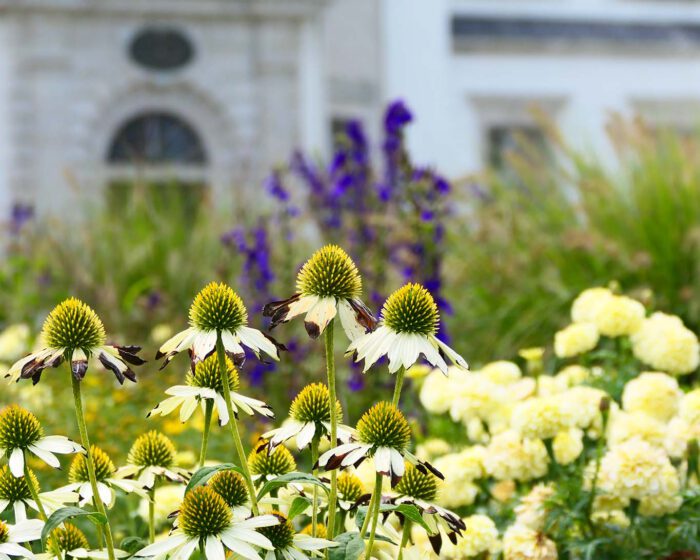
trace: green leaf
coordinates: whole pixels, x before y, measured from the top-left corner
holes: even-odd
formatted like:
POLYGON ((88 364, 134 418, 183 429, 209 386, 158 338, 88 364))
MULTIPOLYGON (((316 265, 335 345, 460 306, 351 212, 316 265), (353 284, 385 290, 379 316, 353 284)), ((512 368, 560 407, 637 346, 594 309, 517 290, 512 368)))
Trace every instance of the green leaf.
POLYGON ((307 509, 312 502, 313 501, 304 496, 297 496, 293 501, 290 507, 288 514, 288 518, 290 521, 303 512, 307 509))
POLYGON ((146 540, 140 537, 130 536, 122 540, 119 548, 123 550, 132 554, 138 551, 143 548, 149 544, 146 540))
POLYGON ((329 556, 329 560, 357 560, 363 553, 365 549, 365 543, 358 532, 346 532, 335 537, 334 541, 340 543, 339 546, 328 549, 329 556))
POLYGON ((258 500, 259 500, 272 491, 282 487, 284 487, 292 483, 309 484, 321 487, 328 495, 329 490, 323 482, 316 477, 306 473, 298 472, 293 472, 278 477, 273 480, 266 482, 261 489, 258 495, 258 500))
POLYGON ((430 527, 426 523, 417 507, 410 504, 402 504, 398 505, 388 504, 382 504, 380 507, 380 512, 393 511, 401 514, 410 521, 419 525, 427 531, 430 531, 430 527))
POLYGON ((107 523, 106 516, 98 512, 84 510, 76 507, 65 507, 57 510, 49 517, 44 526, 41 535, 42 544, 45 544, 47 539, 53 530, 69 519, 77 517, 87 517, 90 521, 96 525, 103 525, 107 523))
POLYGON ((233 470, 241 474, 244 474, 243 469, 232 463, 225 463, 219 465, 201 468, 194 473, 189 482, 186 488, 186 494, 196 487, 206 483, 215 473, 225 470, 233 470))

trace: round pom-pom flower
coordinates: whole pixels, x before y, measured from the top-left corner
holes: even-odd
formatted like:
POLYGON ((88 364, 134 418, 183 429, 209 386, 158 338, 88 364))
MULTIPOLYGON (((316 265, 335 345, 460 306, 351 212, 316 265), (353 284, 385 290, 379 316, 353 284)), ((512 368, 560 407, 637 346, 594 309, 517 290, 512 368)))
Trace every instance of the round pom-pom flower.
POLYGON ((392 374, 402 368, 409 368, 418 361, 421 355, 431 364, 441 370, 444 374, 448 373, 446 358, 462 369, 469 369, 466 361, 456 352, 437 338, 439 315, 437 306, 431 294, 422 285, 409 283, 390 295, 382 309, 380 325, 375 331, 366 334, 352 341, 346 354, 354 354, 357 362, 364 360, 364 372, 383 356, 387 356, 389 363, 389 370, 392 374))
MULTIPOLYGON (((281 427, 265 433, 262 437, 268 441, 271 449, 292 438, 296 438, 296 444, 299 450, 306 448, 314 438, 321 439, 322 437, 329 438, 331 429, 330 396, 328 388, 324 383, 313 383, 305 387, 295 398, 290 407, 289 418, 281 427)), ((346 443, 351 440, 353 433, 352 428, 338 424, 337 437, 340 442, 346 443)), ((339 423, 342 418, 342 408, 340 402, 336 402, 335 409, 339 423)))
POLYGON ((43 371, 49 367, 58 367, 65 359, 70 358, 72 375, 79 381, 83 379, 87 371, 89 358, 95 356, 104 367, 113 372, 120 384, 124 383, 125 379, 135 382, 136 378, 128 364, 140 365, 146 362, 137 355, 141 348, 137 346, 119 346, 106 344, 106 335, 103 323, 91 307, 76 298, 69 298, 54 308, 44 322, 41 338, 45 345, 44 348, 21 359, 12 366, 6 375, 12 382, 21 379, 32 379, 35 384, 39 382, 43 371))
POLYGON ((247 311, 240 297, 226 284, 212 282, 200 291, 192 303, 189 314, 190 327, 178 333, 163 344, 156 355, 156 359, 164 358, 161 370, 179 353, 185 350, 189 350, 194 363, 201 361, 214 353, 219 333, 226 352, 236 365, 241 365, 245 360, 244 346, 250 349, 259 359, 262 352, 278 361, 278 347, 274 341, 258 330, 248 326, 248 316, 247 311))
MULTIPOLYGON (((223 394, 223 382, 216 354, 212 354, 203 360, 196 363, 192 371, 187 374, 186 385, 176 385, 169 388, 164 392, 170 396, 162 401, 149 412, 148 416, 155 415, 165 416, 180 408, 180 422, 188 421, 200 403, 203 408, 208 399, 213 402, 219 418, 220 425, 226 425, 229 420, 229 414, 223 394)), ((272 409, 265 403, 259 400, 248 397, 238 392, 240 384, 238 370, 232 361, 227 356, 226 361, 228 373, 228 384, 231 398, 231 402, 234 412, 242 411, 250 416, 256 412, 266 417, 270 418, 274 416, 272 409)))
POLYGON ((396 486, 404 475, 405 469, 404 459, 424 472, 428 470, 443 480, 443 475, 428 463, 421 461, 414 455, 408 451, 411 435, 411 429, 406 419, 399 409, 390 403, 380 402, 375 405, 361 417, 356 427, 358 441, 340 445, 325 452, 318 461, 318 465, 328 471, 352 466, 357 467, 367 458, 371 458, 377 473, 391 478, 392 486, 396 486))
POLYGON ((454 544, 448 542, 442 552, 445 558, 452 560, 460 560, 464 558, 473 558, 486 554, 487 559, 489 554, 494 554, 499 550, 500 546, 498 529, 493 521, 490 517, 483 515, 478 514, 467 517, 463 520, 467 528, 465 535, 454 544))
POLYGON ((672 315, 656 312, 642 322, 641 326, 631 337, 633 355, 656 370, 676 375, 684 375, 696 370, 700 362, 700 346, 697 336, 684 326, 680 318, 672 315))
POLYGON ((623 410, 630 413, 642 413, 667 423, 677 412, 683 393, 680 389, 676 379, 666 374, 657 372, 644 372, 634 379, 630 380, 625 386, 622 397, 623 410))
POLYGON ((554 350, 556 355, 560 358, 568 358, 582 354, 594 349, 598 343, 599 339, 599 335, 597 327, 591 323, 574 323, 555 333, 554 344, 554 350))
POLYGON ((221 496, 208 486, 198 486, 186 494, 178 515, 177 528, 170 532, 168 537, 146 547, 135 554, 135 558, 163 557, 188 559, 201 544, 208 560, 226 560, 228 550, 235 552, 237 558, 243 558, 247 560, 260 560, 260 549, 273 551, 273 544, 258 530, 278 525, 279 521, 275 515, 264 515, 242 520, 235 520, 230 508, 221 496))
POLYGON ((131 477, 136 476, 143 486, 150 489, 154 487, 157 478, 161 477, 173 482, 184 482, 190 477, 188 472, 175 466, 175 460, 176 450, 171 440, 162 433, 155 430, 151 430, 136 439, 129 452, 127 461, 128 465, 120 470, 120 474, 131 477))
POLYGON ((17 405, 11 405, 0 411, 0 456, 4 455, 7 459, 9 468, 13 475, 19 478, 24 476, 25 466, 25 453, 31 453, 53 468, 60 468, 60 463, 54 454, 64 454, 81 453, 85 451, 80 445, 63 436, 44 436, 43 428, 34 414, 17 405))
POLYGON ((353 340, 365 333, 373 330, 376 325, 376 320, 360 298, 362 291, 362 281, 356 265, 343 249, 335 245, 327 245, 316 251, 300 270, 297 279, 297 293, 285 300, 272 302, 264 307, 263 315, 271 318, 271 329, 300 315, 305 314, 304 325, 310 337, 317 338, 337 314, 349 339, 353 340))
POLYGON ((548 538, 542 533, 519 524, 515 524, 508 528, 504 535, 503 542, 503 548, 504 560, 557 560, 558 558, 556 543, 548 538))
POLYGON ((273 510, 272 515, 279 520, 279 524, 266 527, 260 529, 260 533, 270 541, 273 547, 264 557, 265 560, 275 560, 279 558, 286 560, 307 560, 319 551, 340 545, 338 543, 321 538, 315 538, 303 532, 298 534, 292 524, 282 513, 273 510))

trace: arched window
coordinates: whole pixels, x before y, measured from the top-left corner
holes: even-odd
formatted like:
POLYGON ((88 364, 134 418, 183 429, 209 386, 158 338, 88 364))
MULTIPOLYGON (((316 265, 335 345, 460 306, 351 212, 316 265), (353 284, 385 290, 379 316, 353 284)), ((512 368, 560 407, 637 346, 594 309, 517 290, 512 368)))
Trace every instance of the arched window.
POLYGON ((207 161, 205 150, 197 132, 186 122, 176 115, 164 112, 150 112, 133 117, 120 127, 111 143, 107 156, 108 162, 113 164, 180 165, 204 165, 207 161))

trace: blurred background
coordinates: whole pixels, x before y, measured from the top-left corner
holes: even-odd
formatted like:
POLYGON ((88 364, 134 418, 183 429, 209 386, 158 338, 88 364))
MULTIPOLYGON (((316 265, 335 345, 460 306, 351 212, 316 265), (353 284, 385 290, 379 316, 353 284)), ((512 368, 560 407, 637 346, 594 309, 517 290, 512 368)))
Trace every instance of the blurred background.
MULTIPOLYGON (((338 242, 354 256, 363 274, 367 302, 378 312, 387 294, 407 280, 423 282, 438 299, 443 321, 441 335, 475 365, 497 358, 514 358, 523 346, 548 344, 547 334, 564 324, 571 299, 593 284, 618 286, 654 307, 678 314, 696 331, 700 326, 700 138, 696 128, 700 97, 700 4, 693 1, 627 0, 0 0, 0 214, 3 218, 0 285, 0 362, 10 363, 33 345, 47 311, 68 294, 81 297, 97 309, 114 341, 144 345, 149 358, 163 339, 185 326, 188 306, 199 289, 213 278, 231 282, 245 298, 254 327, 265 328, 259 311, 266 302, 292 294, 297 269, 321 243, 338 242)), ((308 380, 323 378, 318 349, 295 324, 276 333, 291 351, 278 366, 248 362, 244 376, 253 393, 265 394, 283 417, 289 398, 308 380)), ((143 414, 160 400, 163 388, 182 381, 185 364, 159 375, 151 361, 135 389, 115 393, 107 377, 90 376, 96 390, 119 405, 121 423, 96 407, 91 413, 115 448, 140 427, 143 414)), ((347 410, 363 410, 392 380, 343 366, 347 410)), ((60 415, 61 375, 49 391, 31 393, 39 408, 60 415)), ((167 433, 185 430, 175 418, 167 433)), ((0 398, 14 400, 15 387, 0 398)))

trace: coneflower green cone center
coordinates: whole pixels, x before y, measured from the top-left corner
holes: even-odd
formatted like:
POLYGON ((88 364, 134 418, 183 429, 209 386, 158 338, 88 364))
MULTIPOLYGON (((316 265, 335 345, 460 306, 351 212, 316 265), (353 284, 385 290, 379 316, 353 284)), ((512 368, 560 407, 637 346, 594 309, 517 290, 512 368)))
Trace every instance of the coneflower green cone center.
POLYGON ((86 549, 90 548, 86 537, 83 532, 74 525, 69 523, 65 523, 64 526, 53 530, 48 540, 49 548, 57 545, 59 549, 64 552, 71 551, 81 548, 86 549))
POLYGON ((303 295, 312 295, 322 297, 334 297, 338 299, 352 299, 360 297, 362 290, 362 281, 356 266, 346 252, 336 245, 329 245, 318 250, 304 265, 297 276, 297 289, 303 295))
POLYGON ((258 529, 259 532, 269 539, 275 550, 284 550, 292 545, 295 534, 295 530, 291 523, 282 513, 272 511, 272 514, 279 518, 279 523, 271 526, 258 529))
POLYGON ((437 483, 436 478, 431 472, 422 473, 412 465, 408 464, 403 477, 396 487, 395 490, 398 494, 426 501, 433 501, 437 494, 437 483))
POLYGON ((247 311, 240 297, 228 285, 221 283, 210 283, 196 296, 190 309, 189 316, 191 325, 203 331, 232 331, 243 325, 247 324, 247 311))
POLYGON ((213 476, 208 484, 211 489, 222 497, 228 506, 232 508, 245 505, 248 500, 248 494, 245 479, 238 473, 231 470, 222 471, 213 476))
POLYGON ((36 442, 43 437, 43 430, 40 423, 36 417, 30 412, 17 405, 10 405, 0 412, 0 447, 7 449, 11 449, 18 448, 25 449, 36 442))
MULTIPOLYGON (((3 466, 0 470, 0 500, 6 500, 11 503, 19 501, 32 499, 31 493, 27 481, 27 477, 17 478, 14 477, 7 466, 3 466)), ((39 484, 37 479, 33 472, 29 470, 29 477, 36 490, 39 491, 39 484)))
MULTIPOLYGON (((102 449, 92 446, 91 451, 95 469, 95 477, 97 482, 103 482, 111 476, 116 470, 115 466, 111 459, 102 449)), ((75 456, 71 464, 69 471, 69 479, 71 483, 84 482, 89 482, 89 475, 86 455, 80 454, 75 456)))
POLYGON ((9 537, 9 529, 7 525, 1 520, 0 521, 0 544, 6 543, 8 541, 9 537))
POLYGON ((362 483, 358 477, 349 473, 342 473, 337 480, 337 488, 342 497, 345 501, 354 502, 362 496, 364 492, 364 489, 362 483))
MULTIPOLYGON (((194 373, 189 371, 186 378, 186 382, 189 386, 212 389, 218 393, 223 395, 223 384, 218 361, 218 356, 213 354, 196 364, 194 373)), ((226 362, 229 378, 229 387, 231 391, 237 391, 239 387, 239 375, 237 370, 232 361, 227 357, 226 362)))
POLYGON ((168 468, 173 465, 176 452, 175 448, 171 440, 161 433, 154 430, 138 437, 128 454, 128 463, 139 466, 152 466, 168 468))
POLYGON ((378 447, 390 447, 401 451, 406 449, 410 441, 411 431, 409 424, 401 412, 390 403, 383 402, 375 405, 362 416, 357 425, 357 431, 361 442, 378 447))
POLYGON ((279 445, 271 453, 267 446, 263 446, 258 449, 253 449, 249 455, 248 460, 249 467, 252 474, 267 476, 271 475, 276 476, 282 475, 296 470, 296 462, 293 456, 285 446, 279 445))
POLYGON ((86 304, 75 298, 70 298, 53 309, 44 322, 42 333, 43 338, 49 348, 65 348, 70 350, 81 349, 85 351, 104 345, 106 338, 105 330, 102 322, 95 312, 86 304))
POLYGON ((382 317, 384 324, 395 332, 426 335, 434 335, 437 331, 439 319, 438 309, 431 294, 423 287, 417 284, 407 284, 390 295, 382 308, 382 317))
POLYGON ((232 512, 221 496, 208 487, 204 486, 199 486, 188 493, 183 501, 178 518, 179 526, 188 537, 195 538, 204 538, 209 536, 218 535, 230 525, 232 520, 232 512))
MULTIPOLYGON (((330 396, 329 391, 326 385, 319 383, 315 383, 305 387, 296 397, 291 404, 289 414, 291 418, 303 423, 314 422, 319 423, 323 422, 327 423, 330 422, 330 396)), ((339 422, 342 418, 342 408, 340 402, 336 400, 336 415, 339 422)))

